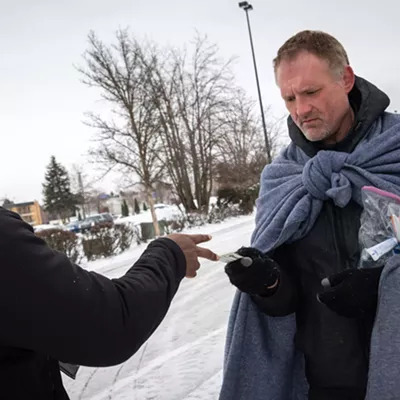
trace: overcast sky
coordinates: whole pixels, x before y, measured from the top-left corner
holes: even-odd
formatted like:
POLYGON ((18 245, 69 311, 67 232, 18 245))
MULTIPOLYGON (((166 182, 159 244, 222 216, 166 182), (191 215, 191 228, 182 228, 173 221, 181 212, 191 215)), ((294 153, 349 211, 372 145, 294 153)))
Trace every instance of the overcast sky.
MULTIPOLYGON (((239 56, 235 71, 239 83, 255 98, 256 90, 244 12, 239 9, 237 0, 16 0, 12 1, 0 0, 0 128, 1 136, 0 159, 0 198, 7 196, 15 201, 41 200, 41 185, 50 156, 55 155, 69 170, 74 163, 84 164, 94 131, 82 124, 84 111, 94 110, 98 102, 98 93, 83 85, 73 65, 82 63, 82 55, 87 46, 87 33, 93 29, 103 41, 112 42, 117 28, 129 27, 138 38, 146 37, 163 44, 181 45, 192 38, 195 30, 208 35, 210 40, 218 44, 224 57, 239 56)), ((356 73, 371 81, 385 91, 392 99, 390 110, 400 108, 400 54, 399 49, 400 27, 398 20, 400 7, 396 1, 356 0, 351 1, 337 0, 327 2, 318 0, 282 0, 276 1, 254 0, 251 18, 264 104, 270 104, 276 115, 283 115, 284 109, 273 79, 271 61, 280 45, 290 36, 302 29, 321 29, 333 34, 344 44, 356 73)), ((104 189, 113 190, 116 185, 115 179, 108 179, 100 184, 104 189)))

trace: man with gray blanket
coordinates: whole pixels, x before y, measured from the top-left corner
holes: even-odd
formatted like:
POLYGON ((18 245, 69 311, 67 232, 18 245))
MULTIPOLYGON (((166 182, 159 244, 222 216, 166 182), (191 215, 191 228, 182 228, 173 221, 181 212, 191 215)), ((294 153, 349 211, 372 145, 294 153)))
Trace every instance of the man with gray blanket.
POLYGON ((227 264, 226 271, 230 280, 238 289, 232 308, 228 330, 223 383, 219 400, 290 400, 294 399, 329 400, 393 399, 400 398, 399 372, 400 358, 397 331, 400 326, 400 294, 397 268, 400 264, 399 256, 393 257, 384 268, 359 269, 360 248, 358 238, 362 208, 361 187, 368 185, 400 195, 400 116, 386 112, 390 101, 386 94, 370 83, 354 74, 343 46, 329 34, 317 31, 303 31, 290 38, 279 50, 274 62, 275 77, 289 113, 288 124, 291 143, 274 162, 266 167, 262 174, 260 194, 257 204, 256 226, 250 248, 240 248, 239 254, 254 259, 250 267, 241 266, 240 260, 227 264))

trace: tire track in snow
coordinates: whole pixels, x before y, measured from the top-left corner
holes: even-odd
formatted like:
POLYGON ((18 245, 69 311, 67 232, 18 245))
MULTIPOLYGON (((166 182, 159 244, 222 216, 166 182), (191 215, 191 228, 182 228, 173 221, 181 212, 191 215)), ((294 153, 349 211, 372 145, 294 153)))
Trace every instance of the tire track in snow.
POLYGON ((224 327, 216 330, 208 334, 203 336, 195 341, 186 344, 176 349, 158 357, 153 360, 145 367, 139 371, 133 376, 129 376, 125 378, 121 379, 114 384, 112 388, 104 390, 99 393, 91 398, 90 400, 102 400, 109 396, 109 395, 122 389, 128 385, 131 384, 133 379, 137 380, 151 371, 163 365, 169 360, 182 354, 196 346, 198 346, 210 339, 223 333, 227 329, 224 327))
POLYGON ((92 371, 84 385, 81 392, 79 396, 79 400, 82 400, 83 398, 83 396, 88 387, 90 382, 94 376, 97 372, 99 368, 97 368, 93 371, 92 371))

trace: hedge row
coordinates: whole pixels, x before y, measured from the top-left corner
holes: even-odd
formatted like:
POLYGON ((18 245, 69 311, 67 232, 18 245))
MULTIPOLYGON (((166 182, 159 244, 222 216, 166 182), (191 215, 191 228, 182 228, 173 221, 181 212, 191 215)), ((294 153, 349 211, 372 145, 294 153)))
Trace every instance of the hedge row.
MULTIPOLYGON (((97 259, 110 257, 121 253, 128 249, 134 240, 137 244, 145 242, 155 234, 151 224, 141 224, 147 226, 136 226, 132 224, 122 224, 102 223, 93 227, 87 232, 78 234, 68 231, 56 229, 46 230, 37 232, 36 235, 45 240, 50 247, 65 254, 75 263, 79 263, 85 258, 89 261, 97 259)), ((221 222, 228 217, 234 217, 244 214, 243 209, 237 204, 229 204, 229 201, 224 204, 213 205, 208 215, 204 215, 196 213, 186 215, 178 220, 172 221, 159 221, 162 234, 169 234, 173 232, 180 232, 185 229, 192 227, 200 226, 210 223, 217 223, 221 222)))
POLYGON ((121 253, 130 247, 134 237, 134 232, 132 228, 126 225, 113 225, 110 223, 104 223, 94 227, 88 232, 78 235, 72 232, 63 230, 55 229, 46 230, 37 232, 36 235, 45 240, 50 247, 65 254, 70 258, 73 263, 80 263, 85 256, 88 261, 90 261, 100 258, 110 257, 121 253))

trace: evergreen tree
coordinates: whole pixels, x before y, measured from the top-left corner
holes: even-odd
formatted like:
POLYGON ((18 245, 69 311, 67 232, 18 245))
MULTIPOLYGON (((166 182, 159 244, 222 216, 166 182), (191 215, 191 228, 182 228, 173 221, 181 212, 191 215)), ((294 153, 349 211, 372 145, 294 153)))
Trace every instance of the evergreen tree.
POLYGON ((54 156, 52 156, 49 164, 46 169, 45 180, 43 184, 44 209, 50 213, 55 214, 64 222, 76 211, 77 200, 75 195, 71 192, 69 176, 65 168, 57 162, 54 156))
POLYGON ((148 209, 146 204, 144 201, 143 206, 143 211, 147 211, 147 209, 148 209))
POLYGON ((134 208, 135 214, 140 214, 141 211, 140 208, 139 204, 136 198, 134 200, 134 208))
POLYGON ((82 218, 80 210, 78 213, 78 221, 82 221, 82 218))
POLYGON ((129 208, 125 199, 124 199, 122 204, 121 207, 121 213, 123 217, 125 217, 129 216, 129 208))

